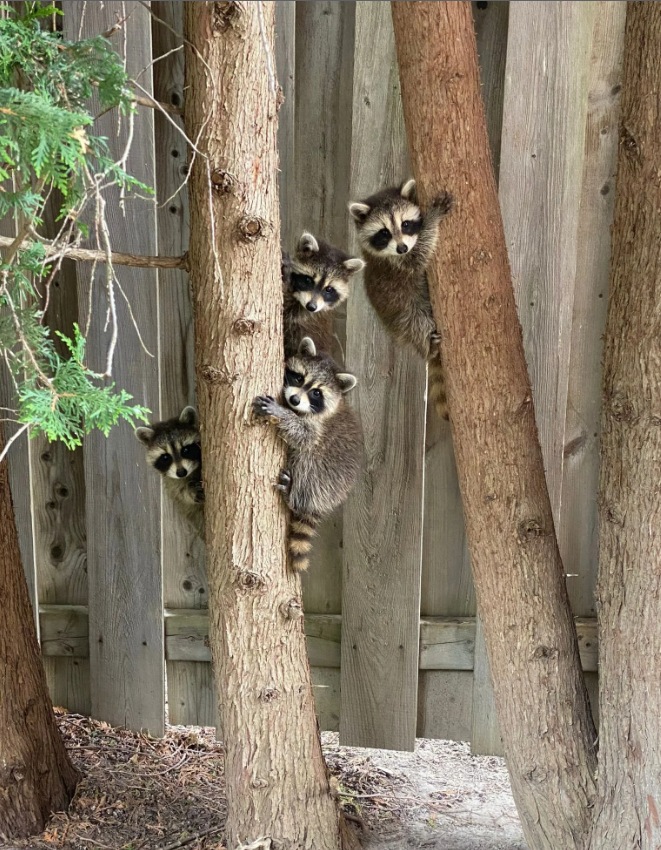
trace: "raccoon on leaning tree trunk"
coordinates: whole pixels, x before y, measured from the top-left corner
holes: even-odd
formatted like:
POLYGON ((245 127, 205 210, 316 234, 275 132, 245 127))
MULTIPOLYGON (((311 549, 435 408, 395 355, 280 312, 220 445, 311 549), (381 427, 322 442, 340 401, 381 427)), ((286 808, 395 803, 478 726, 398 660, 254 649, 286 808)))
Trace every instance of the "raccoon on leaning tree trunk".
POLYGON ((424 215, 416 200, 414 179, 409 179, 402 186, 385 189, 362 201, 350 203, 349 210, 356 224, 358 237, 366 262, 364 277, 366 293, 381 322, 400 344, 413 346, 428 364, 430 394, 440 416, 447 421, 448 413, 444 374, 439 347, 440 339, 433 316, 426 275, 427 268, 436 248, 439 222, 452 210, 452 196, 446 192, 439 195, 424 215))

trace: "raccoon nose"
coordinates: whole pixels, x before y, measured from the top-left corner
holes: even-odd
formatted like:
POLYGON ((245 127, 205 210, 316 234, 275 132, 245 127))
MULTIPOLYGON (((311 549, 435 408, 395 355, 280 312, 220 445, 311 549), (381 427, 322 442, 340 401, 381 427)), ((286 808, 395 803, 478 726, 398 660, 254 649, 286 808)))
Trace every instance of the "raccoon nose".
POLYGON ((176 472, 177 477, 181 478, 186 477, 187 473, 186 469, 182 468, 178 468, 176 472))
POLYGON ((289 397, 289 403, 294 406, 298 406, 300 404, 300 400, 301 400, 299 396, 294 394, 289 397))
POLYGON ((398 245, 396 250, 398 254, 403 254, 407 253, 408 249, 408 247, 403 243, 402 243, 398 245))
POLYGON ((316 304, 311 301, 306 304, 306 309, 311 312, 315 312, 316 310, 316 304))

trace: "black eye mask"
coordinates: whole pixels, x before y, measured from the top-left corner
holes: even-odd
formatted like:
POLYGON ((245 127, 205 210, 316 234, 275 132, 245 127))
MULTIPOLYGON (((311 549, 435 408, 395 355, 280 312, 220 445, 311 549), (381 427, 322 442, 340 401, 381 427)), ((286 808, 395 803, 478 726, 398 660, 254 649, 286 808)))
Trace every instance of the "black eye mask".
POLYGON ((383 228, 372 236, 369 241, 372 246, 375 250, 382 250, 386 248, 390 242, 392 238, 390 231, 385 228, 383 228))

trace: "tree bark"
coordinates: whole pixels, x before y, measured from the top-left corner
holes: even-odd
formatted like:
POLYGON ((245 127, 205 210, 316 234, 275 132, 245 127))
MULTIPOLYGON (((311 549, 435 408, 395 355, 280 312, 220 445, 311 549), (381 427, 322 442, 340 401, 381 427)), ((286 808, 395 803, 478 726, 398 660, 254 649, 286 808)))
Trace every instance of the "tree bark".
MULTIPOLYGON (((0 463, 0 556, 2 567, 3 607, 0 626, 0 838, 8 839, 30 836, 41 831, 52 812, 66 809, 76 786, 77 774, 70 762, 56 725, 41 658, 27 586, 22 566, 8 476, 7 461, 0 463)), ((0 431, 0 452, 4 447, 4 437, 0 431)))
POLYGON ((470 3, 394 2, 392 6, 406 124, 414 171, 423 208, 444 188, 454 194, 456 209, 441 226, 440 244, 428 279, 435 316, 442 338, 441 350, 446 372, 452 429, 476 591, 494 683, 496 706, 515 798, 529 849, 586 848, 595 788, 595 735, 578 655, 576 638, 556 539, 541 454, 487 136, 470 3))
POLYGON ((658 329, 661 310, 661 245, 659 234, 661 147, 661 70, 658 59, 661 54, 661 4, 628 3, 626 21, 621 126, 614 221, 611 278, 604 356, 600 489, 600 563, 598 589, 600 697, 599 798, 592 849, 657 850, 661 845, 661 543, 661 494, 658 486, 661 463, 661 336, 658 329))
POLYGON ((301 580, 286 569, 286 516, 274 484, 285 457, 273 429, 253 425, 250 405, 256 394, 280 392, 283 372, 282 307, 277 180, 277 89, 274 53, 274 3, 198 2, 184 4, 186 47, 186 130, 200 151, 193 164, 190 182, 190 261, 195 327, 196 366, 205 476, 207 563, 210 600, 210 638, 226 759, 228 810, 227 845, 231 850, 267 836, 276 847, 334 849, 351 844, 331 792, 317 728, 302 618, 294 616, 300 610, 301 580))

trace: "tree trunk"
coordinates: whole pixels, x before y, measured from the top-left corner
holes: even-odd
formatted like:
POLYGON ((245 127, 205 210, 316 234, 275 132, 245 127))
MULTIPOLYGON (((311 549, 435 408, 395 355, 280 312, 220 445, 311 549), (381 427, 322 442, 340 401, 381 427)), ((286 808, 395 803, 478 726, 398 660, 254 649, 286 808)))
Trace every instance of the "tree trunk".
POLYGON ((207 564, 210 599, 210 638, 226 759, 228 810, 227 845, 231 850, 266 836, 278 847, 338 850, 345 827, 331 793, 317 727, 300 605, 300 579, 287 570, 285 548, 286 516, 274 485, 285 455, 273 429, 256 426, 251 419, 251 402, 258 393, 279 394, 283 378, 282 306, 277 179, 277 89, 274 54, 274 3, 198 2, 184 4, 186 44, 186 129, 198 148, 190 178, 190 264, 195 325, 196 363, 205 475, 207 564))
POLYGON ((661 66, 661 5, 654 3, 628 3, 626 24, 621 128, 613 234, 611 283, 605 336, 600 489, 600 562, 598 596, 600 696, 600 744, 599 799, 592 845, 593 850, 657 850, 661 845, 661 542, 661 495, 658 484, 661 465, 661 336, 658 328, 661 311, 661 243, 659 236, 661 149, 661 66))
MULTIPOLYGON (((0 464, 0 554, 2 566, 3 607, 0 626, 0 839, 26 837, 41 831, 52 812, 66 809, 76 786, 77 774, 70 762, 55 721, 34 624, 34 618, 21 561, 15 520, 8 479, 8 466, 6 461, 0 464)), ((0 431, 0 452, 4 447, 4 439, 0 431)))
POLYGON ((456 209, 442 224, 439 248, 430 270, 430 289, 447 377, 451 422, 477 598, 493 677, 498 716, 515 797, 530 850, 585 848, 589 831, 596 772, 595 735, 579 661, 576 638, 551 513, 495 183, 490 158, 470 3, 396 2, 392 4, 406 124, 413 165, 423 207, 445 188, 455 196, 456 209))

